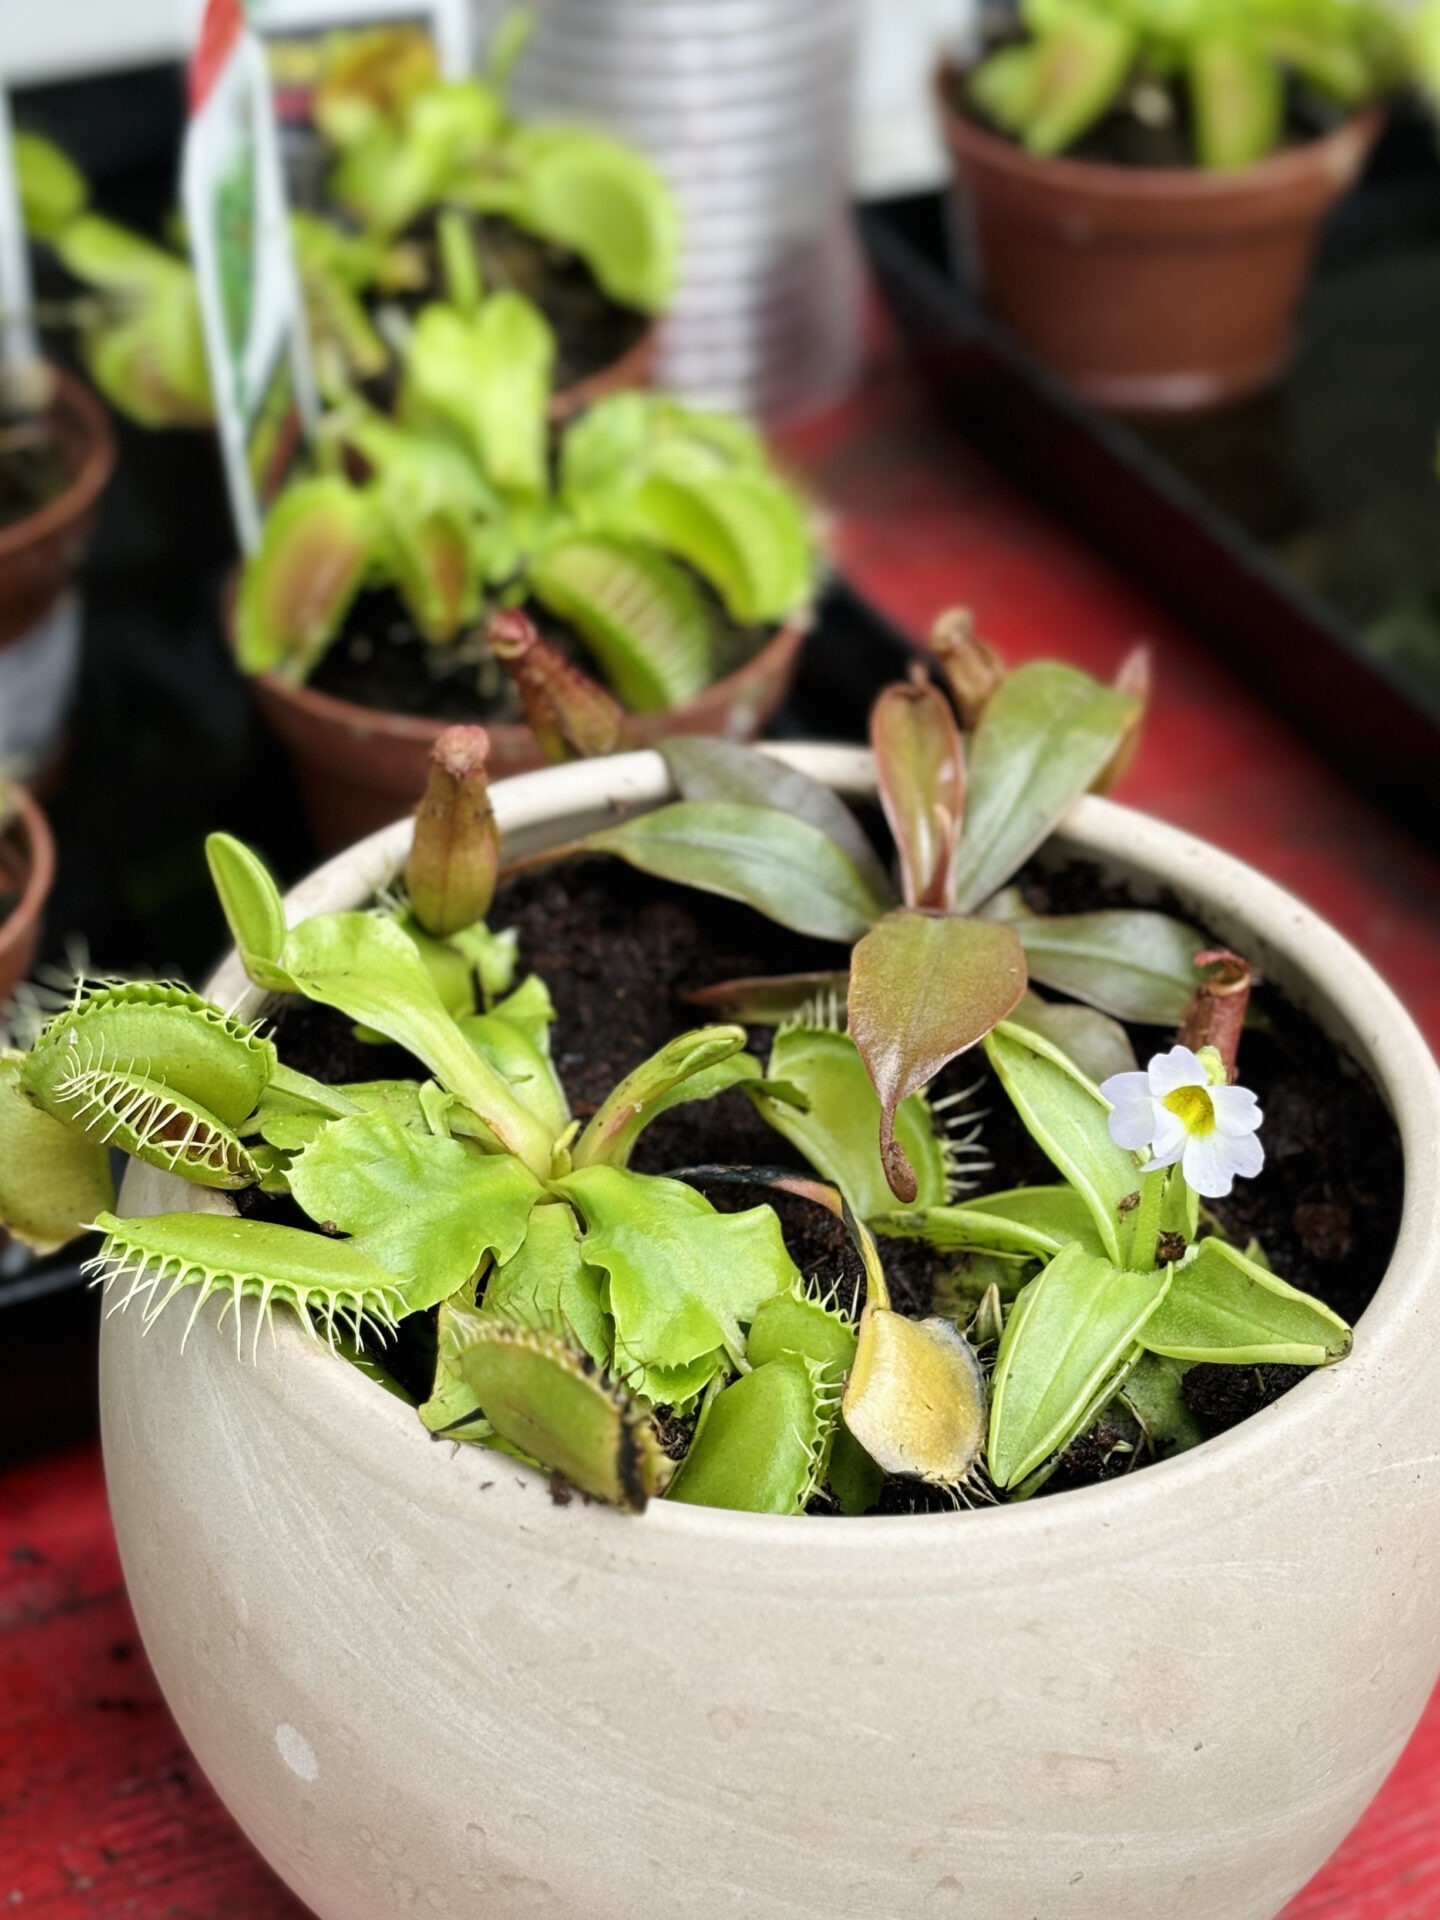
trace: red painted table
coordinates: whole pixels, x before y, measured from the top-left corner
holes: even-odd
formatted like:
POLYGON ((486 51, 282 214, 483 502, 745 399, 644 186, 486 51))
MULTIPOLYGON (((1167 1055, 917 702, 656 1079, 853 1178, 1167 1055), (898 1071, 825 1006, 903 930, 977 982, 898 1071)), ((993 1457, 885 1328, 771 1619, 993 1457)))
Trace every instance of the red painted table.
MULTIPOLYGON (((939 606, 963 600, 977 610, 983 633, 1013 659, 1057 653, 1104 672, 1142 637, 1154 645, 1159 683, 1152 724, 1125 796, 1254 862, 1331 918, 1388 975, 1433 1039, 1440 1039, 1440 866, 1368 807, 1234 674, 960 445, 900 368, 881 366, 854 405, 790 442, 836 514, 840 561, 856 585, 901 625, 921 632, 939 606)), ((24 1920, 303 1920, 303 1911, 252 1854, 206 1785, 160 1701, 125 1602, 96 1452, 84 1449, 0 1476, 0 1911, 24 1920)), ((1440 1834, 1432 1830, 1440 1789, 1440 1697, 1361 1828, 1287 1913, 1287 1920, 1440 1920, 1440 1834)))

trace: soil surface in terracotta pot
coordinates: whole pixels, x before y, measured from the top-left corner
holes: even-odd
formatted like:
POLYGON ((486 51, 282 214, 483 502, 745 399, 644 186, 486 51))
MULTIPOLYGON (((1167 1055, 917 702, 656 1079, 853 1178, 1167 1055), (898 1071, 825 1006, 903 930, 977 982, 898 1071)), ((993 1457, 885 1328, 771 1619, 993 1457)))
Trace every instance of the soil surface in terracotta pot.
MULTIPOLYGON (((491 292, 508 288, 525 296, 542 312, 554 331, 556 346, 551 417, 561 419, 607 393, 646 384, 654 356, 655 324, 653 317, 610 299, 579 255, 525 233, 503 219, 488 215, 472 221, 482 283, 491 292)), ((427 281, 422 289, 371 299, 371 313, 390 305, 412 316, 443 295, 433 219, 419 222, 405 237, 419 248, 427 264, 427 281)), ((392 372, 366 384, 369 397, 388 410, 395 398, 396 380, 392 372)))
MULTIPOLYGON (((342 630, 305 684, 362 707, 449 723, 524 724, 524 712, 513 681, 495 659, 480 632, 440 647, 426 643, 397 594, 386 589, 363 593, 353 605, 342 630)), ((712 613, 714 683, 752 661, 774 632, 770 627, 742 627, 729 618, 708 586, 695 574, 688 575, 712 613)), ((544 636, 592 677, 603 678, 574 631, 536 604, 524 608, 544 636)))
MULTIPOLYGON (((538 972, 554 998, 553 1056, 577 1118, 587 1117, 637 1062, 708 1017, 685 996, 717 981, 758 974, 843 967, 846 951, 789 933, 735 902, 672 888, 615 862, 589 860, 543 868, 503 884, 488 924, 518 931, 522 973, 538 972)), ((1402 1195, 1401 1150, 1394 1127, 1373 1086, 1308 1019, 1262 985, 1241 1054, 1242 1078, 1265 1108, 1266 1170, 1225 1200, 1207 1203, 1237 1246, 1258 1242, 1279 1272, 1354 1323, 1384 1277, 1397 1235, 1402 1195)), ((737 1090, 713 1100, 676 1108, 647 1128, 631 1165, 659 1175, 701 1165, 809 1168, 737 1090)), ((792 1257, 813 1285, 857 1311, 866 1298, 863 1268, 842 1225, 813 1204, 757 1187, 698 1183, 716 1208, 733 1211, 765 1201, 778 1213, 792 1257)), ((285 1003, 276 1038, 286 1064, 325 1082, 416 1076, 416 1064, 397 1048, 366 1046, 343 1018, 306 1002, 285 1003)), ((935 1097, 968 1092, 963 1111, 984 1116, 983 1142, 993 1168, 979 1177, 976 1193, 1051 1182, 1056 1175, 979 1057, 955 1061, 934 1084, 935 1097)), ((1186 1401, 1206 1437, 1223 1432, 1283 1395, 1305 1377, 1305 1368, 1203 1366, 1193 1367, 1183 1381, 1186 1401)), ((910 1316, 969 1311, 945 1290, 953 1262, 920 1243, 886 1239, 882 1248, 894 1304, 910 1316)), ((1114 1414, 1072 1445, 1043 1492, 1048 1495, 1133 1472, 1153 1459, 1114 1414)), ((1036 862, 1020 878, 1036 911, 1065 913, 1137 903, 1089 864, 1036 862)), ((408 1319, 384 1363, 421 1399, 430 1392, 435 1364, 434 1315, 408 1319)), ((893 1475, 886 1481, 879 1512, 948 1511, 951 1495, 893 1475)), ((235 1197, 245 1213, 308 1225, 293 1204, 251 1190, 235 1197)), ((684 1422, 662 1415, 661 1437, 674 1458, 683 1458, 691 1432, 684 1422)), ((1140 1062, 1171 1043, 1162 1029, 1129 1029, 1140 1062)), ((750 1048, 764 1061, 772 1035, 751 1029, 750 1048)), ((814 1516, 837 1512, 824 1490, 809 1505, 814 1516)))
POLYGON ((12 526, 44 507, 63 491, 71 476, 64 454, 51 432, 46 414, 20 414, 0 409, 0 528, 12 526))

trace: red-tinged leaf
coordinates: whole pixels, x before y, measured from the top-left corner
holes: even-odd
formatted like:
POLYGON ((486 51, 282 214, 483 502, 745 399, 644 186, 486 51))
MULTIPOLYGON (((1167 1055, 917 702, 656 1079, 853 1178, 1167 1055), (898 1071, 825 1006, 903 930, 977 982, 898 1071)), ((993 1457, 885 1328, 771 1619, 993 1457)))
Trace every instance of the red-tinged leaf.
POLYGON ((1139 702, 1139 709, 1110 762, 1091 788, 1093 792, 1104 795, 1113 791, 1130 771, 1139 748, 1153 687, 1153 653, 1150 645, 1142 644, 1130 650, 1115 676, 1113 686, 1118 692, 1139 702))
POLYGON ((686 1002, 746 1026, 775 1027, 795 1018, 808 1006, 842 1003, 848 989, 848 969, 773 976, 750 976, 722 981, 681 995, 686 1002))
POLYGON ((1000 655, 978 637, 973 614, 966 608, 952 608, 937 618, 928 637, 928 647, 936 656, 956 704, 965 730, 974 731, 986 706, 1007 672, 1000 655))
POLYGON ((927 1085, 946 1063, 982 1039, 1015 1008, 1028 986, 1024 954, 1013 928, 995 923, 901 910, 887 915, 853 948, 849 996, 849 1030, 880 1097, 882 1112, 880 1146, 889 1185, 904 1203, 913 1203, 917 1190, 915 1174, 893 1134, 896 1109, 906 1097, 927 1085))
POLYGON ((905 900, 910 907, 946 910, 953 904, 953 876, 965 800, 965 764, 961 737, 948 701, 929 681, 919 678, 884 690, 871 713, 870 734, 882 804, 900 854, 905 900))

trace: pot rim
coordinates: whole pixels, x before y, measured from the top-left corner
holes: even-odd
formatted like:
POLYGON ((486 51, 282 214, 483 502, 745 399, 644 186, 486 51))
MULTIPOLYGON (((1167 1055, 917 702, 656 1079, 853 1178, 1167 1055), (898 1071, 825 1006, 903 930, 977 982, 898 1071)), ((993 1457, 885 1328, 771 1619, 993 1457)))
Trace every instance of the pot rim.
MULTIPOLYGON (((259 675, 241 675, 272 697, 302 712, 315 724, 361 734, 370 733, 423 745, 432 742, 451 722, 368 707, 287 679, 272 670, 259 675)), ((747 661, 665 715, 672 723, 701 701, 725 703, 738 697, 764 663, 768 666, 811 630, 815 620, 815 601, 810 601, 775 629, 768 640, 747 661)), ((235 618, 240 570, 238 563, 225 583, 224 596, 226 643, 237 671, 235 618)), ((530 733, 526 721, 492 721, 478 720, 492 736, 530 733)), ((626 708, 627 719, 652 717, 632 714, 626 708)))
MULTIPOLYGON (((1440 1184, 1406 1179, 1397 1244, 1348 1357, 1336 1366, 1312 1371, 1292 1392, 1223 1435, 1141 1472, 1048 1498, 982 1512, 834 1518, 804 1530, 788 1518, 653 1501, 643 1518, 593 1509, 589 1523, 651 1527, 677 1541, 706 1536, 740 1552, 786 1544, 786 1551, 868 1553, 882 1539, 898 1549, 937 1546, 941 1529, 984 1528, 971 1542, 978 1551, 1033 1548, 1047 1557, 1115 1550, 1113 1529, 1142 1520, 1151 1531, 1185 1529, 1190 1511, 1185 1495, 1233 1473, 1236 1499, 1271 1447, 1324 1461, 1329 1403, 1337 1392, 1385 1402, 1440 1337, 1440 1294, 1430 1283, 1427 1259, 1440 1239, 1440 1184)), ((1076 803, 1054 837, 1081 854, 1145 875, 1180 892, 1182 900, 1209 896, 1202 918, 1244 926, 1258 952, 1274 951, 1310 988, 1393 1112, 1408 1169, 1440 1146, 1440 1071, 1413 1019, 1366 959, 1316 912, 1249 866, 1184 830, 1111 801, 1088 796, 1076 803)), ((576 814, 654 806, 674 795, 660 754, 651 749, 517 775, 491 789, 502 836, 546 830, 576 814)), ((351 1434, 362 1420, 387 1458, 392 1440, 404 1445, 415 1413, 334 1356, 333 1364, 312 1365, 303 1377, 308 1416, 351 1434), (316 1404, 321 1392, 335 1395, 332 1408, 316 1404)), ((410 821, 379 830, 315 870, 286 897, 291 921, 368 895, 398 870, 409 844, 410 821)), ((873 760, 867 749, 830 745, 769 746, 764 750, 820 779, 846 798, 873 798, 873 760)), ((205 991, 253 1015, 266 997, 245 982, 232 952, 205 991)), ((276 1322, 272 1359, 327 1363, 331 1359, 286 1315, 276 1322)), ((212 1209, 219 1197, 164 1180, 169 1191, 212 1209)), ((465 1448, 455 1447, 456 1490, 465 1487, 465 1448)), ((522 1500, 536 1475, 513 1462, 522 1500)))
POLYGON ((949 89, 968 69, 948 57, 936 66, 932 83, 947 140, 1013 181, 1031 186, 1039 178, 1061 190, 1087 191, 1146 206, 1177 202, 1193 205, 1262 196, 1306 184, 1315 176, 1342 181, 1349 173, 1337 163, 1357 142, 1367 149, 1376 140, 1387 114, 1383 104, 1371 102, 1328 132, 1238 169, 1208 170, 1197 165, 1144 168, 1065 156, 1036 156, 971 119, 956 104, 949 89))
POLYGON ((0 927, 0 961, 20 944, 38 919, 54 881, 56 860, 54 840, 48 821, 38 803, 24 786, 12 780, 0 783, 15 803, 29 858, 29 869, 20 897, 11 913, 0 927))
POLYGON ((48 362, 44 363, 57 384, 48 410, 53 416, 67 416, 79 427, 83 445, 79 463, 61 491, 39 508, 0 531, 0 565, 81 519, 92 509, 112 474, 117 454, 115 435, 106 411, 90 389, 69 370, 48 362))

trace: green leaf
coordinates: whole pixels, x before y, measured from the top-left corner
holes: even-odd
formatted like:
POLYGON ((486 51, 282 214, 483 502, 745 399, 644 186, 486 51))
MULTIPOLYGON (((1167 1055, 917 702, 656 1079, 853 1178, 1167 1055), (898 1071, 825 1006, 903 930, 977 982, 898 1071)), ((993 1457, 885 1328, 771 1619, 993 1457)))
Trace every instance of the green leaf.
POLYGON ((819 829, 850 859, 877 901, 889 902, 894 891, 884 865, 854 813, 833 790, 769 754, 732 741, 701 736, 675 736, 657 744, 681 800, 765 806, 819 829))
POLYGON ((905 1203, 918 1197, 917 1177, 893 1131, 899 1103, 928 1084, 945 1064, 986 1036, 1014 1008, 1027 987, 1023 953, 1013 931, 996 923, 901 910, 886 915, 854 946, 848 1000, 850 1033, 880 1098, 879 1148, 888 1184, 905 1203))
POLYGON ((37 239, 52 240, 83 212, 89 196, 86 180, 64 152, 51 141, 32 133, 17 130, 12 136, 13 164, 25 228, 37 239))
MULTIPOLYGON (((846 1034, 799 1024, 776 1033, 767 1075, 803 1095, 803 1107, 767 1095, 763 1087, 752 1090, 752 1099, 766 1121, 802 1153, 813 1167, 844 1194, 856 1216, 866 1220, 894 1205, 879 1150, 880 1104, 857 1048, 846 1034)), ((895 1135, 915 1175, 920 1205, 942 1206, 949 1191, 946 1156, 924 1096, 913 1094, 901 1103, 895 1115, 895 1135)))
POLYGON ((957 909, 970 913, 990 897, 1048 836, 1070 806, 1104 770, 1140 713, 1140 703, 1061 663, 1033 662, 1007 675, 987 704, 971 745, 966 818, 955 875, 957 909))
POLYGON ((540 1188, 530 1171, 509 1155, 482 1155, 456 1141, 410 1130, 382 1110, 333 1122, 291 1162, 287 1175, 294 1199, 318 1225, 334 1226, 349 1237, 349 1244, 401 1280, 407 1311, 421 1311, 454 1293, 490 1254, 503 1264, 521 1247, 540 1188))
POLYGON ((1282 138, 1285 114, 1284 79, 1278 67, 1259 41, 1248 33, 1218 31, 1198 37, 1190 53, 1189 88, 1198 157, 1203 168, 1229 171, 1251 166, 1274 151, 1282 138))
POLYGON ((1038 1036, 1007 1024, 994 1031, 985 1041, 987 1056, 1028 1132, 1085 1201, 1108 1256, 1119 1266, 1122 1262, 1122 1203, 1139 1189, 1137 1160, 1112 1142, 1108 1127, 1109 1105, 1064 1054, 1038 1036))
POLYGON ((604 1274, 584 1259, 580 1227, 570 1206, 547 1201, 534 1206, 523 1244, 489 1275, 481 1310, 487 1315, 499 1315, 533 1328, 560 1332, 602 1367, 610 1367, 613 1357, 613 1329, 603 1300, 604 1274))
POLYGON ((1198 984, 1194 958, 1212 943, 1194 928, 1167 915, 1144 910, 1118 909, 1078 915, 1052 916, 1030 914, 1019 894, 1007 892, 988 904, 985 917, 1012 924, 1024 947, 1032 980, 1124 1021, 1176 1028, 1182 1019, 1198 984))
POLYGON ((549 1170, 553 1138, 517 1098, 504 1079, 480 1057, 447 1011, 413 943, 395 923, 366 914, 350 913, 312 917, 289 932, 280 964, 307 997, 337 1009, 410 1051, 487 1126, 496 1145, 516 1154, 542 1178, 549 1170))
POLYGON ((599 1163, 625 1168, 641 1132, 655 1117, 679 1103, 715 1096, 727 1088, 759 1077, 758 1063, 743 1051, 747 1038, 741 1027, 708 1027, 677 1036, 626 1077, 615 1088, 583 1130, 571 1154, 575 1169, 599 1163))
POLYGON ((1171 1269, 1172 1285, 1164 1305, 1144 1331, 1143 1344, 1152 1352, 1191 1362, 1321 1366, 1342 1358, 1349 1351, 1352 1336, 1346 1323, 1319 1301, 1293 1288, 1221 1240, 1208 1238, 1193 1248, 1183 1262, 1171 1269))
POLYGON ((292 682, 302 682, 334 640, 367 575, 380 538, 380 526, 371 500, 337 477, 303 479, 286 488, 268 515, 259 549, 247 559, 242 572, 237 609, 237 660, 247 675, 276 671, 292 682))
POLYGON ((711 681, 713 666, 712 622, 694 583, 668 557, 639 543, 592 535, 561 540, 531 561, 527 574, 528 587, 540 604, 572 626, 590 650, 619 699, 634 712, 667 711, 694 697, 711 681))
POLYGON ((1129 23, 1091 6, 1067 7, 1052 30, 1042 34, 1024 132, 1025 146, 1038 156, 1055 156, 1074 144, 1114 104, 1126 82, 1138 50, 1137 34, 1129 23))
POLYGON ((674 295, 679 249, 679 219, 671 193, 655 167, 634 149, 589 131, 549 125, 511 141, 507 156, 519 162, 521 178, 507 207, 515 225, 580 255, 610 299, 650 314, 663 311, 674 295))
POLYGON ((1014 1487, 1084 1430, 1111 1381, 1117 1383, 1149 1318, 1159 1307, 1169 1283, 1169 1273, 1129 1274, 1076 1243, 1063 1250, 1021 1293, 1007 1323, 992 1378, 988 1460, 991 1476, 1000 1488, 1014 1487))
POLYGON ((799 1277, 784 1244, 776 1214, 764 1206, 733 1214, 719 1214, 700 1194, 679 1182, 639 1175, 607 1166, 588 1166, 555 1183, 576 1204, 588 1225, 582 1249, 585 1260, 609 1274, 609 1308, 615 1323, 615 1370, 649 1400, 658 1398, 646 1382, 650 1371, 683 1368, 703 1359, 708 1375, 744 1354, 742 1323, 749 1323, 762 1301, 791 1287, 799 1277))
POLYGON ((97 1215, 113 1207, 115 1198, 107 1148, 102 1141, 88 1139, 32 1104, 19 1090, 20 1059, 15 1056, 0 1057, 0 1226, 40 1253, 52 1251, 85 1231, 97 1215))
POLYGON ((623 511, 616 510, 608 525, 613 532, 638 534, 687 563, 711 584, 734 620, 747 626, 781 622, 803 605, 813 589, 811 549, 802 508, 790 489, 770 475, 741 471, 685 477, 658 471, 645 480, 623 511))
POLYGON ((702 802, 678 802, 590 834, 582 844, 590 850, 608 853, 659 877, 742 902, 781 925, 814 938, 847 943, 858 940, 885 909, 852 862, 825 833, 806 822, 757 806, 702 802))
POLYGON ((447 306, 430 305, 418 316, 407 356, 401 405, 404 418, 414 425, 437 422, 455 434, 494 487, 525 496, 543 497, 548 487, 548 407, 555 346, 553 331, 540 311, 519 294, 502 290, 484 301, 477 314, 469 320, 447 306))
POLYGON ((495 1432, 481 1412, 473 1390, 464 1376, 462 1355, 480 1315, 473 1300, 473 1288, 465 1287, 438 1306, 436 1318, 437 1354, 431 1394, 418 1408, 419 1416, 427 1430, 450 1439, 486 1443, 495 1432))
POLYGON ((205 842, 207 864, 228 926, 248 976, 265 991, 292 992, 293 984, 279 964, 287 935, 283 903, 278 887, 258 854, 228 834, 210 833, 205 842))
POLYGON ((460 1029, 479 1054, 504 1078, 522 1105, 540 1122, 551 1138, 558 1138, 570 1123, 569 1103, 550 1058, 549 1030, 555 1014, 549 993, 539 976, 530 975, 522 986, 486 1014, 468 1016, 459 1022, 460 1029))
POLYGON ((1143 1353, 1121 1388, 1121 1397, 1139 1424, 1152 1450, 1161 1457, 1188 1450, 1202 1442, 1204 1435, 1183 1397, 1182 1382, 1185 1369, 1173 1361, 1147 1351, 1143 1353))
POLYGON ((1071 1186, 1024 1188, 957 1205, 929 1207, 877 1216, 870 1224, 878 1232, 888 1237, 922 1240, 938 1249, 975 1249, 1049 1259, 1076 1240, 1098 1254, 1103 1251, 1087 1204, 1071 1186))
POLYGON ((1115 1074, 1137 1070, 1135 1051, 1123 1025, 1088 1006, 1047 1002, 1034 992, 1027 992, 1016 1007, 1011 1023, 1041 1036, 1072 1061, 1085 1077, 1098 1086, 1115 1074))
POLYGON ((854 1362, 857 1344, 856 1328, 841 1313, 813 1298, 800 1281, 788 1293, 778 1294, 761 1304, 752 1321, 747 1340, 747 1359, 756 1368, 786 1353, 802 1356, 834 1384, 842 1384, 854 1362))
POLYGON ((469 1323, 458 1356, 460 1369, 486 1419, 500 1436, 527 1456, 595 1498, 637 1511, 662 1490, 671 1471, 648 1419, 623 1391, 599 1378, 589 1360, 557 1335, 481 1314, 469 1323))
POLYGON ((1039 73, 1039 49, 1035 45, 1015 44, 1000 47, 988 55, 969 75, 969 94, 980 112, 998 128, 1018 138, 1036 111, 1039 73))
POLYGON ((818 1483, 837 1416, 838 1400, 833 1384, 800 1355, 792 1352, 777 1355, 725 1389, 705 1408, 687 1456, 666 1496, 678 1502, 752 1512, 788 1515, 801 1514, 818 1483))

